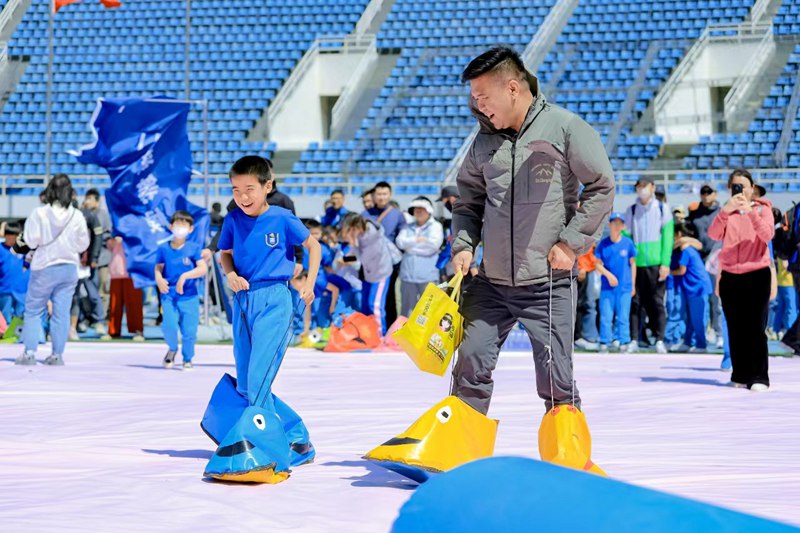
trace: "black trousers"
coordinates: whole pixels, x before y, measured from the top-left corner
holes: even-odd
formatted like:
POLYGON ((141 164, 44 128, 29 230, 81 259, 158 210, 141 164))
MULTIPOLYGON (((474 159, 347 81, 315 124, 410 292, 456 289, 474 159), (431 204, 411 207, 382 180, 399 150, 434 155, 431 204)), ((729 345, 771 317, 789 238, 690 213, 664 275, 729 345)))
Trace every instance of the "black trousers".
MULTIPOLYGON (((788 328, 784 336, 781 340, 782 342, 793 349, 795 355, 800 355, 800 314, 791 327, 788 328)), ((800 273, 795 273, 793 274, 795 288, 800 295, 800 273)))
POLYGON ((722 271, 720 282, 720 295, 727 324, 732 366, 731 381, 749 386, 758 383, 769 385, 768 370, 768 341, 766 333, 768 314, 771 277, 769 267, 743 274, 734 274, 722 271))
POLYGON ((640 338, 640 322, 646 314, 649 321, 649 326, 655 335, 657 341, 663 341, 665 332, 666 320, 666 314, 664 301, 666 288, 666 281, 659 281, 659 266, 652 266, 648 267, 637 267, 636 280, 636 295, 632 298, 630 319, 631 339, 635 340, 640 338))
POLYGON ((386 317, 386 328, 390 327, 396 320, 398 316, 398 303, 396 297, 396 286, 399 276, 400 264, 394 265, 390 279, 390 282, 386 299, 385 311, 386 317))

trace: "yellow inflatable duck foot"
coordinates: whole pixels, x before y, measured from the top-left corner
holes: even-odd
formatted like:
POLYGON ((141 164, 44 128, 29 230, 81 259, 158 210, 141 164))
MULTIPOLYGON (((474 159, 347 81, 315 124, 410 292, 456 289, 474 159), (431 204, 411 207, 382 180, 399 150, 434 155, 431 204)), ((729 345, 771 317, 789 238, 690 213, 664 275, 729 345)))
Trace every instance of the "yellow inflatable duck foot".
POLYGON ((542 460, 555 464, 604 476, 608 475, 591 460, 591 437, 584 413, 572 405, 557 405, 546 413, 543 417, 538 436, 540 456, 542 460))

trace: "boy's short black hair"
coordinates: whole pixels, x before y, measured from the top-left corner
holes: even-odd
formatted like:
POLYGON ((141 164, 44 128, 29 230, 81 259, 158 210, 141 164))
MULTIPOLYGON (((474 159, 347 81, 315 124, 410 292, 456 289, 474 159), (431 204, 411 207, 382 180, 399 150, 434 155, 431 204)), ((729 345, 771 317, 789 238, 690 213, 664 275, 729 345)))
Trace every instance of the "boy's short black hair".
POLYGON ((99 190, 95 188, 90 188, 92 189, 87 190, 85 196, 86 197, 92 197, 99 202, 100 200, 100 194, 99 190))
POLYGON ((248 155, 237 160, 231 167, 229 171, 229 178, 241 175, 254 175, 262 186, 268 182, 273 180, 272 167, 271 161, 258 155, 248 155))
POLYGON ((178 210, 172 215, 171 219, 171 223, 173 224, 178 221, 188 222, 190 225, 194 225, 194 219, 192 215, 188 212, 184 210, 178 210))
POLYGON ((379 188, 385 188, 390 190, 390 192, 392 191, 392 187, 388 182, 382 181, 376 184, 372 190, 372 192, 379 188))
POLYGON ((469 63, 462 73, 460 82, 465 83, 490 72, 506 72, 513 77, 521 80, 525 78, 526 74, 526 69, 520 55, 514 50, 507 46, 497 46, 490 49, 476 57, 469 63))
POLYGON ((305 221, 305 227, 310 230, 313 229, 318 228, 322 228, 322 227, 321 223, 313 219, 309 219, 305 221))
POLYGON ((20 235, 22 232, 22 224, 18 221, 8 221, 5 226, 4 235, 8 236, 13 235, 20 235))
POLYGON ((681 233, 681 235, 689 237, 694 237, 695 233, 693 227, 689 223, 683 222, 675 222, 674 227, 674 233, 681 233))
POLYGON ((344 196, 344 191, 341 189, 336 189, 331 192, 330 196, 332 196, 336 194, 340 194, 340 195, 344 196))
POLYGON ((212 211, 217 212, 221 212, 221 209, 222 207, 220 202, 214 202, 212 205, 212 211))

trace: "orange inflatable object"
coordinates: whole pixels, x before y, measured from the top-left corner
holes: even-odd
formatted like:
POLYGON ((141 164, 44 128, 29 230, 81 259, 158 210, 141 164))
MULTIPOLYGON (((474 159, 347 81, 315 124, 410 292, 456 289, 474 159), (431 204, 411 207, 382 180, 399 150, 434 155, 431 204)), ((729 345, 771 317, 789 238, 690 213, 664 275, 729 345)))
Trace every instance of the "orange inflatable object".
POLYGON ((605 472, 591 461, 591 438, 587 422, 583 413, 572 405, 559 405, 547 412, 543 417, 538 436, 540 456, 543 461, 575 469, 594 473, 599 475, 606 476, 605 472))
POLYGON ((326 352, 349 352, 363 350, 370 350, 378 347, 381 343, 381 337, 378 324, 374 317, 368 316, 358 312, 355 312, 344 319, 341 329, 331 325, 331 327, 328 343, 324 350, 326 352))

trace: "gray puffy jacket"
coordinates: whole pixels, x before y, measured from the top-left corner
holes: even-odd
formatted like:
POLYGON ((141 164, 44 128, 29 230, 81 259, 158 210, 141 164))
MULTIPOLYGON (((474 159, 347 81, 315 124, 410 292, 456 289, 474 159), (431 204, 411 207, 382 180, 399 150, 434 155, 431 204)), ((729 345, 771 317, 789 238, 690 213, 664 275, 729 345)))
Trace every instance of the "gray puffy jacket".
MULTIPOLYGON (((472 102, 471 109, 482 125, 462 165, 457 180, 460 197, 453 210, 453 254, 466 250, 472 251, 483 239, 484 255, 481 271, 489 281, 502 285, 528 285, 545 282, 549 279, 547 255, 554 244, 562 240, 578 255, 588 252, 599 237, 614 200, 613 171, 598 133, 580 117, 560 107, 547 103, 545 96, 539 93, 537 79, 528 72, 528 79, 534 99, 519 133, 509 130, 497 131, 472 102)), ((554 271, 554 278, 567 277, 568 271, 554 271)))

